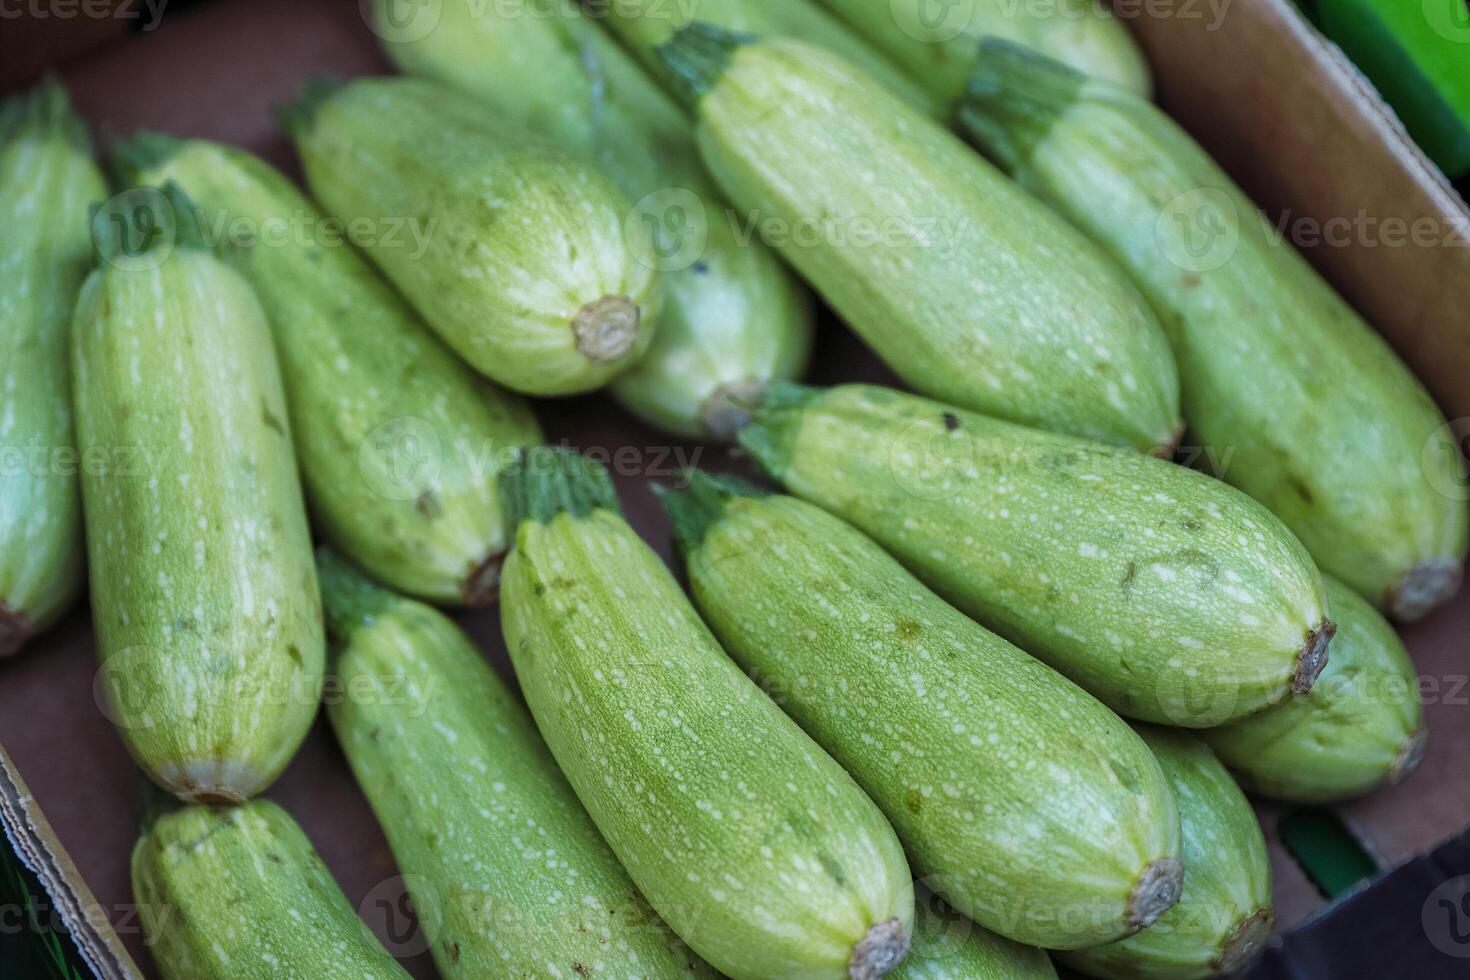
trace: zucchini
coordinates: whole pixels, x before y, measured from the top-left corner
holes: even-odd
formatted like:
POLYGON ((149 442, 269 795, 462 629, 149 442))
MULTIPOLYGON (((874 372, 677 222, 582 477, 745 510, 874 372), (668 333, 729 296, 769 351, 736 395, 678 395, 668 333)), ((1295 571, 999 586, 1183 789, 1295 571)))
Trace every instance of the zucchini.
POLYGON ((819 0, 825 7, 925 85, 941 105, 952 106, 965 92, 970 75, 976 66, 982 39, 993 37, 1018 43, 1084 73, 1121 86, 1147 98, 1152 86, 1148 64, 1128 28, 1097 0, 1059 0, 1054 4, 1014 3, 1003 0, 977 0, 949 5, 937 18, 928 0, 819 0))
POLYGON ((557 761, 604 837, 655 910, 702 957, 733 980, 791 978, 872 980, 888 973, 904 957, 913 913, 912 883, 901 847, 887 821, 854 781, 725 656, 665 566, 622 519, 607 471, 565 450, 531 449, 501 479, 512 512, 514 545, 505 565, 501 604, 504 638, 532 714, 557 761))
POLYGON ((811 0, 719 0, 715 3, 671 3, 666 0, 581 0, 590 17, 600 20, 668 87, 676 92, 683 84, 655 50, 696 21, 744 34, 793 38, 833 52, 881 84, 912 109, 936 117, 943 116, 948 106, 934 99, 918 81, 878 51, 836 17, 811 0))
POLYGON ((1056 980, 1057 974, 1045 951, 1004 939, 972 923, 922 886, 916 886, 917 909, 909 957, 889 976, 889 980, 1056 980))
POLYGON ((1268 511, 1242 493, 1195 471, 1129 451, 1016 426, 895 391, 856 384, 823 390, 786 385, 774 390, 740 441, 791 492, 829 510, 865 531, 936 591, 986 626, 1050 664, 1124 716, 1188 727, 1214 727, 1309 690, 1325 664, 1332 631, 1321 576, 1299 543, 1268 511))
POLYGON ((94 221, 103 261, 82 287, 71 332, 78 441, 84 458, 111 459, 111 467, 84 467, 82 481, 93 616, 110 713, 138 763, 160 785, 190 802, 241 802, 263 791, 288 763, 312 723, 323 678, 323 631, 314 562, 282 386, 266 318, 247 281, 212 256, 192 203, 171 183, 162 190, 138 187, 110 200, 94 221))
POLYGON ((0 659, 15 653, 36 633, 50 626, 74 603, 84 580, 82 524, 68 354, 68 326, 79 288, 94 258, 87 228, 87 206, 106 197, 104 180, 93 162, 84 123, 73 112, 63 86, 49 81, 0 105, 0 249, 0 389, 0 553, 0 659))
POLYGON ((661 292, 656 271, 639 260, 626 239, 623 222, 631 207, 605 177, 556 149, 519 138, 480 103, 445 86, 417 79, 361 79, 342 84, 323 79, 310 84, 285 114, 314 197, 354 228, 366 251, 441 337, 477 370, 505 386, 535 396, 569 395, 602 387, 646 353, 657 323, 661 292))
POLYGON ((511 448, 540 442, 540 431, 523 400, 489 385, 446 349, 351 246, 331 237, 331 223, 277 171, 243 151, 200 140, 183 141, 147 133, 113 150, 137 182, 177 181, 215 224, 249 245, 217 250, 251 283, 272 324, 305 486, 316 526, 326 539, 376 576, 402 590, 438 603, 480 605, 494 600, 505 540, 495 472, 511 448))
POLYGON ((376 586, 334 554, 322 551, 318 559, 326 620, 340 696, 328 701, 328 715, 354 772, 386 833, 442 977, 714 977, 659 920, 606 846, 552 759, 525 710, 463 633, 439 611, 376 586))
POLYGON ((1406 779, 1422 759, 1427 737, 1416 669, 1396 632, 1373 608, 1343 584, 1327 576, 1327 594, 1338 629, 1328 667, 1310 694, 1280 707, 1202 734, 1219 756, 1253 792, 1278 799, 1309 804, 1339 802, 1406 779))
POLYGON ((1460 452, 1440 438, 1450 430, 1426 391, 1386 344, 1268 224, 1253 204, 1190 137, 1151 104, 1010 45, 987 42, 969 99, 959 112, 965 129, 1022 184, 1059 210, 1125 265, 1166 322, 1181 370, 1185 413, 1197 442, 1211 451, 1214 471, 1268 506, 1294 531, 1325 570, 1402 619, 1415 619, 1455 594, 1468 543, 1460 452))
POLYGON ((1181 732, 1140 725, 1139 732, 1155 754, 1174 791, 1182 821, 1184 862, 1187 868, 1182 899, 1150 928, 1123 941, 1099 947, 1056 954, 1063 964, 1093 977, 1150 980, 1188 980, 1231 974, 1245 967, 1263 948, 1272 930, 1270 870, 1264 836, 1251 805, 1225 768, 1200 738, 1181 732))
MULTIPOLYGON (((627 224, 648 263, 663 272, 665 299, 659 330, 647 354, 612 384, 612 396, 640 418, 680 436, 730 441, 745 417, 743 404, 757 400, 767 381, 794 378, 805 366, 811 342, 811 312, 805 292, 773 254, 757 241, 741 243, 725 217, 724 204, 703 170, 684 114, 639 65, 569 0, 532 0, 525 10, 491 6, 478 14, 464 1, 443 4, 436 29, 419 39, 384 44, 385 51, 407 72, 441 81, 486 101, 502 118, 598 167, 636 207, 627 224)), ((379 18, 386 17, 393 0, 379 0, 379 18)))
POLYGON ((152 958, 165 980, 277 980, 281 978, 351 977, 355 980, 404 980, 410 975, 386 952, 355 912, 299 825, 282 808, 264 799, 236 807, 189 806, 158 817, 136 843, 131 860, 132 889, 152 958))
POLYGON ((1101 251, 1014 185, 946 130, 900 103, 869 78, 825 51, 789 40, 750 40, 696 24, 660 50, 698 107, 697 138, 704 162, 732 201, 910 387, 947 402, 1017 422, 1154 451, 1173 446, 1179 427, 1177 375, 1166 339, 1143 298, 1101 251))
POLYGON ((861 533, 809 503, 695 471, 685 492, 664 495, 697 605, 733 659, 863 786, 893 824, 915 869, 946 901, 988 929, 1030 945, 1072 948, 1111 942, 1147 926, 1177 900, 1184 870, 1179 859, 1179 818, 1164 777, 1144 743, 1115 714, 1064 677, 978 625, 940 599, 861 533))

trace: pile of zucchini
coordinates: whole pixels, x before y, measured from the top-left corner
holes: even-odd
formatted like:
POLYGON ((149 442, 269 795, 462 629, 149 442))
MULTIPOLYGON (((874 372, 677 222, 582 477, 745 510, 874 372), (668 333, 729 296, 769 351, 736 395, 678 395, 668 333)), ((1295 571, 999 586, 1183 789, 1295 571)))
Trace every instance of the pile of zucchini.
POLYGON ((0 115, 0 655, 12 654, 64 613, 88 577, 105 707, 140 767, 174 802, 151 810, 131 865, 152 954, 166 978, 405 977, 405 971, 360 920, 291 816, 261 797, 295 755, 323 701, 342 750, 390 843, 443 977, 1043 978, 1059 963, 1094 977, 1207 978, 1246 964, 1273 929, 1265 839, 1242 789, 1287 801, 1335 802, 1400 780, 1415 768, 1425 737, 1413 666, 1384 614, 1411 621, 1455 594, 1468 542, 1460 460, 1426 391, 1190 138, 1147 101, 1148 70, 1123 29, 1087 0, 1043 8, 984 1, 946 9, 886 0, 728 0, 681 20, 657 2, 438 3, 430 30, 394 31, 385 0, 377 33, 407 78, 311 81, 281 116, 304 166, 306 191, 241 149, 144 132, 111 148, 111 188, 57 83, 9 100, 0 115), (625 521, 607 470, 544 440, 527 400, 599 391, 674 436, 735 443, 769 482, 694 471, 660 491, 689 590, 625 521), (810 287, 910 388, 797 385, 813 347, 810 287), (519 697, 443 611, 497 603, 519 697), (1185 433, 1205 451, 1199 470, 1171 460, 1185 433))

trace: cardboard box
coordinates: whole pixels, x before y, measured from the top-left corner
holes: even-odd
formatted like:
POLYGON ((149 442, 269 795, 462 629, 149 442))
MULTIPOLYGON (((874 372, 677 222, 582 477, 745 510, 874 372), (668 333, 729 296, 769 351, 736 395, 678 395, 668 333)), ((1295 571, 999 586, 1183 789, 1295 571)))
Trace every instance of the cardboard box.
MULTIPOLYGON (((1376 228, 1304 249, 1310 258, 1380 329, 1432 388, 1452 419, 1470 415, 1470 212, 1406 139, 1371 88, 1282 0, 1119 0, 1155 66, 1161 103, 1198 136, 1271 216, 1285 215, 1295 233, 1342 225, 1376 228), (1384 242, 1388 221, 1432 221, 1445 237, 1431 246, 1384 242)), ((60 72, 102 142, 142 127, 238 143, 296 174, 293 154, 270 113, 310 73, 362 74, 388 70, 357 4, 338 0, 212 0, 175 13, 156 31, 136 19, 0 21, 0 91, 29 84, 43 65, 60 72)), ((127 861, 135 838, 133 766, 94 696, 95 650, 83 609, 18 659, 0 664, 0 738, 33 788, 28 794, 12 774, 0 805, 7 822, 30 825, 29 848, 59 906, 74 909, 68 923, 103 977, 137 977, 148 960, 131 902, 127 861), (55 830, 45 833, 42 806, 55 830)), ((1404 633, 1421 672, 1432 685, 1429 751, 1419 773, 1402 786, 1340 809, 1341 817, 1382 869, 1400 865, 1459 833, 1470 823, 1470 784, 1462 770, 1470 751, 1470 665, 1463 638, 1470 635, 1470 594, 1404 633)), ((320 723, 271 796, 298 817, 352 902, 415 976, 435 976, 420 934, 413 928, 389 850, 324 723, 320 723)), ((641 473, 619 477, 622 498, 633 525, 668 558, 670 532, 646 484, 691 463, 741 472, 746 464, 724 450, 671 441, 596 396, 537 406, 550 441, 608 451, 631 445, 639 454, 641 473)), ((1322 912, 1324 898, 1283 846, 1276 831, 1288 810, 1263 804, 1261 814, 1271 841, 1281 936, 1322 912)), ((895 380, 839 324, 823 323, 814 382, 895 380)), ((461 618, 496 666, 509 675, 495 609, 461 618)), ((1277 953, 1262 976, 1327 977, 1277 953)), ((1374 902, 1375 888, 1348 902, 1348 909, 1374 902)), ((1332 925, 1330 917, 1307 927, 1298 938, 1332 925)), ((1456 968, 1467 964, 1442 956, 1436 963, 1456 968)), ((125 1, 108 10, 137 10, 125 1)))

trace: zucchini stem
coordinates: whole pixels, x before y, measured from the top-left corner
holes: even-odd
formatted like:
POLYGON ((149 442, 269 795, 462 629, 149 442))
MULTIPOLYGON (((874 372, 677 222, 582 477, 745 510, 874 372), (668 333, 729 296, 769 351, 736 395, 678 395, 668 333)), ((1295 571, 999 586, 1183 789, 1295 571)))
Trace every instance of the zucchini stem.
POLYGON ((758 378, 748 378, 720 386, 703 403, 700 414, 701 421, 707 433, 714 439, 724 442, 733 441, 750 420, 753 412, 764 400, 767 388, 766 380, 758 378))
POLYGON ((91 143, 84 120, 73 110, 68 93, 63 83, 54 76, 48 75, 37 85, 28 91, 0 101, 0 145, 27 132, 33 137, 45 139, 59 135, 79 151, 91 156, 91 143))
POLYGON ((1461 585, 1462 571, 1460 561, 1453 557, 1435 557, 1421 561, 1406 572, 1388 597, 1390 610, 1393 617, 1403 622, 1414 622, 1454 595, 1461 585))
POLYGON ((1329 620, 1324 619, 1320 625, 1309 633, 1296 661, 1296 668, 1291 679, 1291 689, 1293 694, 1298 695, 1304 694, 1311 690, 1328 663, 1330 642, 1337 632, 1336 624, 1329 620))
POLYGON ((954 115, 959 129, 977 142, 983 151, 1011 174, 1024 165, 1058 119, 1076 101, 1087 78, 1079 72, 1017 43, 987 37, 980 45, 980 53, 964 96, 957 102, 954 115))
POLYGON ((573 319, 571 325, 575 337, 577 350, 592 361, 599 363, 609 363, 624 357, 635 345, 641 329, 642 309, 625 295, 608 295, 584 306, 573 319))
POLYGON ((1182 862, 1174 858, 1165 858, 1150 863, 1143 872, 1129 897, 1127 905, 1127 926, 1132 934, 1152 925, 1180 900, 1185 872, 1182 862))
POLYGON ((1274 924, 1274 913, 1269 907, 1256 910, 1244 919, 1222 945, 1218 954, 1211 964, 1212 969, 1219 975, 1231 974, 1252 960, 1268 939, 1274 924))
POLYGON ((684 473, 688 484, 681 490, 658 485, 653 488, 671 522, 679 549, 686 557, 698 549, 710 527, 722 518, 729 501, 736 496, 759 497, 766 496, 767 492, 738 478, 714 475, 692 468, 684 473))
POLYGON ((697 105, 701 98, 716 85, 727 69, 734 51, 741 46, 758 40, 754 35, 731 31, 705 22, 695 21, 677 30, 670 40, 655 47, 654 52, 666 67, 674 94, 687 106, 697 105))
POLYGON ((620 513, 617 495, 608 472, 603 466, 566 447, 537 446, 521 450, 517 457, 499 476, 502 501, 506 513, 508 537, 513 540, 520 525, 529 520, 545 524, 564 512, 576 517, 583 517, 598 509, 620 513))
POLYGON ((891 918, 872 926, 862 940, 855 944, 849 966, 850 980, 878 980, 894 970, 906 958, 909 948, 910 938, 899 919, 891 918))

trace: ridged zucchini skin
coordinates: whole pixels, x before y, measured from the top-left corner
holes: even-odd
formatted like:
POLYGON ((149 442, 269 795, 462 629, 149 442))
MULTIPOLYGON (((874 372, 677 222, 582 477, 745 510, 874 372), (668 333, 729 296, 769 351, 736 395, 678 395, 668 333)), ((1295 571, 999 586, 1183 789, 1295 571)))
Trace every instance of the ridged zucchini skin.
POLYGON ((239 222, 254 244, 221 248, 218 253, 250 281, 271 322, 304 483, 316 528, 334 545, 378 578, 408 593, 447 605, 481 605, 493 600, 506 541, 495 473, 516 448, 541 442, 541 433, 525 401, 484 381, 448 350, 350 244, 325 238, 322 213, 281 174, 249 153, 203 140, 181 141, 157 134, 142 134, 114 150, 137 183, 178 182, 216 227, 227 230, 239 222))
POLYGON ((854 781, 726 657, 665 566, 622 519, 606 471, 564 450, 534 450, 502 477, 519 523, 501 587, 504 636, 528 705, 553 754, 602 834, 653 907, 698 954, 733 980, 868 980, 885 975, 904 957, 913 915, 913 887, 905 857, 890 825, 854 781))
POLYGON ((942 116, 948 106, 933 98, 922 84, 820 5, 809 0, 695 0, 691 3, 670 3, 665 0, 582 0, 583 7, 625 44, 673 92, 682 84, 655 51, 695 21, 750 35, 793 38, 833 52, 873 78, 910 107, 931 116, 942 116))
POLYGON ((1323 668, 1332 631, 1322 578, 1303 548, 1277 519, 1246 495, 1201 473, 1126 450, 1009 424, 888 389, 854 384, 825 390, 786 385, 774 391, 740 441, 791 492, 836 514, 866 532, 951 603, 1066 675, 1121 714, 1186 727, 1214 727, 1307 691, 1323 668))
POLYGON ((1167 782, 1145 744, 1115 714, 1061 675, 973 622, 932 593, 862 533, 809 503, 695 472, 688 490, 664 498, 687 562, 690 585, 698 607, 733 659, 857 780, 890 819, 915 869, 940 896, 986 928, 1029 945, 1072 948, 1112 942, 1149 925, 1177 899, 1184 870, 1179 859, 1179 819, 1167 782))
POLYGON ((282 387, 267 320, 247 281, 208 252, 200 230, 187 227, 194 207, 171 186, 127 210, 161 226, 167 212, 178 222, 178 239, 132 255, 104 250, 104 260, 82 288, 71 333, 78 447, 113 464, 83 468, 82 482, 93 617, 111 716, 139 765, 160 785, 189 802, 240 802, 263 791, 288 763, 313 721, 322 682, 324 643, 315 567, 282 387))
POLYGON ((926 0, 819 0, 828 9, 923 84, 941 105, 952 106, 964 93, 978 61, 982 38, 995 37, 1018 43, 1091 76, 1114 83, 1147 98, 1152 86, 1148 64, 1126 25, 1095 0, 1060 0, 1055 4, 1015 4, 1002 0, 982 0, 956 5, 936 21, 926 0))
POLYGON ((1201 735, 1247 787, 1261 795, 1292 802, 1320 804, 1342 801, 1406 779, 1422 758, 1427 737, 1416 669, 1395 630, 1367 603, 1345 585, 1326 576, 1328 601, 1338 627, 1330 661, 1312 692, 1289 703, 1201 735))
POLYGON ((88 205, 106 198, 105 182, 93 161, 84 125, 71 109, 64 87, 50 80, 0 106, 0 282, 0 508, 0 658, 15 654, 31 636, 51 625, 75 601, 85 578, 81 511, 72 409, 68 330, 77 292, 94 259, 87 224, 88 205))
POLYGON ((600 388, 637 361, 652 343, 662 300, 657 271, 637 259, 625 236, 624 223, 631 206, 604 176, 552 147, 522 138, 475 100, 448 87, 419 79, 386 78, 312 83, 286 115, 314 198, 346 221, 370 222, 377 231, 365 250, 451 348, 483 374, 511 389, 538 396, 570 395, 600 388), (409 218, 417 221, 422 241, 411 243, 391 233, 409 218))
POLYGON ((1046 952, 1011 941, 988 931, 971 922, 920 887, 915 887, 921 911, 916 916, 909 957, 889 976, 889 980, 1056 980, 1057 974, 1046 952))
POLYGON ((1182 378, 1184 407, 1195 441, 1212 451, 1218 475, 1265 503, 1298 535, 1322 568, 1400 618, 1415 619, 1456 592, 1466 551, 1470 512, 1458 491, 1464 479, 1459 452, 1431 450, 1446 421, 1421 384, 1387 345, 1265 220, 1254 204, 1184 131, 1148 102, 1083 77, 1011 45, 987 42, 968 100, 959 114, 963 128, 1021 183, 1085 231, 1129 271, 1159 312, 1175 350, 1182 378))
POLYGON ((536 976, 689 978, 714 976, 650 909, 602 839, 542 742, 529 715, 459 628, 440 612, 377 586, 331 552, 317 556, 333 662, 344 696, 328 701, 328 714, 345 754, 386 833, 442 977, 536 976))
POLYGON ((786 39, 755 41, 697 24, 660 49, 697 101, 696 137, 706 166, 733 203, 816 288, 864 341, 911 387, 929 396, 1008 420, 1149 450, 1172 447, 1180 427, 1177 372, 1164 333, 1143 297, 1098 248, 1015 185, 947 130, 903 105, 871 79, 827 51, 786 39))
POLYGON ((153 960, 165 980, 268 980, 345 977, 357 980, 404 980, 410 975, 387 953, 355 912, 300 827, 283 809, 265 799, 234 807, 189 806, 159 817, 135 845, 131 862, 132 888, 153 960))
POLYGON ((1104 980, 1195 980, 1232 973, 1242 968, 1263 949, 1273 926, 1270 874, 1265 839, 1252 807, 1226 769, 1204 743, 1191 733, 1139 725, 1139 732, 1158 759, 1177 799, 1183 828, 1183 857, 1187 869, 1182 899, 1153 926, 1125 940, 1105 946, 1056 954, 1064 965, 1104 980))
POLYGON ((658 332, 646 355, 611 384, 612 395, 637 416, 663 429, 685 437, 731 440, 746 416, 740 404, 756 400, 768 381, 793 379, 804 369, 811 345, 812 315, 807 292, 760 241, 740 242, 725 215, 725 204, 704 172, 685 115, 632 58, 569 0, 534 0, 522 11, 492 5, 478 12, 471 0, 449 0, 440 7, 437 27, 422 38, 383 45, 402 70, 449 84, 487 102, 501 117, 598 167, 635 206, 627 227, 647 239, 647 260, 662 272, 666 295, 658 332))

